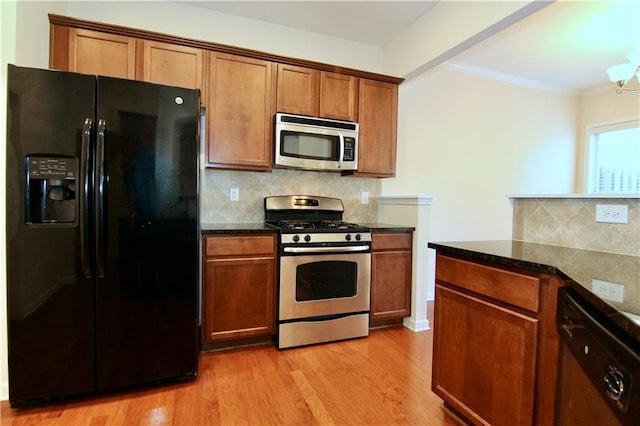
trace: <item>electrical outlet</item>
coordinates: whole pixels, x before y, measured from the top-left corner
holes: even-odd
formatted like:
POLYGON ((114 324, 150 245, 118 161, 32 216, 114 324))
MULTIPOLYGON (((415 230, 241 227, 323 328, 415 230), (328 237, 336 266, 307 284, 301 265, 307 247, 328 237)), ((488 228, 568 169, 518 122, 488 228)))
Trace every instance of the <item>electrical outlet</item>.
POLYGON ((362 191, 361 194, 361 204, 368 204, 369 198, 369 192, 365 191, 362 191))
POLYGON ((239 201, 239 188, 235 187, 234 188, 230 188, 229 193, 229 200, 232 201, 239 201))
POLYGON ((596 222, 609 223, 617 223, 628 224, 628 205, 608 205, 596 204, 596 222))
POLYGON ((602 298, 608 300, 620 303, 624 302, 623 301, 624 285, 622 284, 605 281, 604 280, 592 279, 592 287, 593 293, 602 298))

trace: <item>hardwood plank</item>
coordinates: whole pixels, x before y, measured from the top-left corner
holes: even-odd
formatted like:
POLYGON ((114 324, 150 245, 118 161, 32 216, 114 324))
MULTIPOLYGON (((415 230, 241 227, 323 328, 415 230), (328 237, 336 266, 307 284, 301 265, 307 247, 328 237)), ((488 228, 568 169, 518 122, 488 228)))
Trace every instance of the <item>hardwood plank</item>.
POLYGON ((122 425, 218 425, 237 424, 260 425, 410 425, 456 425, 455 419, 442 408, 442 400, 430 391, 431 371, 432 331, 414 333, 402 327, 371 330, 370 337, 326 344, 280 350, 271 345, 201 353, 199 376, 193 381, 73 401, 26 409, 11 409, 7 401, 0 402, 0 417, 2 426, 33 425, 90 425, 99 426, 122 425))

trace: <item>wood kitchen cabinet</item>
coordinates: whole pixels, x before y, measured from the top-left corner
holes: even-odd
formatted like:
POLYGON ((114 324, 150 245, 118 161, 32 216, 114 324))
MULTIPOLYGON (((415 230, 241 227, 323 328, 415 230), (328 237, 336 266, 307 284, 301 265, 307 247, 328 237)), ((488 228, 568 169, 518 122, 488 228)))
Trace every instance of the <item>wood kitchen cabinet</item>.
POLYGON ((555 328, 555 312, 557 289, 564 282, 558 277, 437 254, 436 259, 436 292, 435 297, 432 390, 443 399, 447 406, 474 424, 509 425, 553 425, 553 416, 558 338, 555 328))
POLYGON ((144 81, 161 84, 194 89, 203 89, 203 50, 195 48, 103 32, 57 25, 52 25, 52 35, 50 57, 50 67, 54 69, 144 81))
POLYGON ((370 325, 375 326, 401 322, 403 318, 411 315, 412 252, 413 238, 413 231, 401 232, 374 232, 372 234, 372 247, 371 302, 370 325))
POLYGON ((318 116, 319 103, 320 71, 304 67, 282 64, 277 64, 277 88, 276 92, 277 102, 277 112, 283 112, 302 115, 313 116, 318 116))
POLYGON ((284 112, 288 113, 357 122, 358 88, 358 78, 353 76, 290 65, 278 64, 277 70, 277 112, 284 112))
MULTIPOLYGON (((142 59, 138 67, 141 80, 154 83, 194 89, 199 89, 203 92, 203 69, 204 51, 200 49, 173 44, 147 40, 138 41, 142 46, 142 59)), ((204 93, 201 94, 201 98, 205 98, 204 93)))
POLYGON ((275 112, 274 92, 276 72, 274 63, 267 61, 240 56, 213 52, 209 52, 209 61, 207 127, 208 138, 207 147, 207 165, 219 168, 239 169, 261 171, 270 170, 272 166, 273 117, 275 112))
POLYGON ((51 29, 50 46, 50 68, 87 74, 92 74, 129 79, 135 79, 136 39, 132 37, 84 29, 53 25, 51 29))
POLYGON ((54 69, 140 80, 201 90, 201 102, 207 111, 205 166, 213 168, 269 172, 272 168, 274 115, 276 111, 358 122, 360 126, 358 177, 389 177, 395 175, 398 84, 404 79, 293 58, 283 58, 269 53, 131 28, 49 14, 50 28, 50 68, 54 69))
POLYGON ((357 122, 358 120, 358 86, 359 78, 351 75, 322 71, 320 74, 320 88, 319 111, 319 117, 334 119, 357 122))
POLYGON ((396 164, 396 144, 397 126, 398 88, 397 84, 361 78, 359 85, 359 112, 358 116, 359 132, 358 175, 377 177, 390 177, 395 176, 396 164))
POLYGON ((275 331, 276 268, 276 234, 265 235, 226 234, 217 236, 206 236, 203 240, 204 254, 202 308, 202 342, 205 347, 207 343, 252 338, 264 337, 271 341, 275 331))

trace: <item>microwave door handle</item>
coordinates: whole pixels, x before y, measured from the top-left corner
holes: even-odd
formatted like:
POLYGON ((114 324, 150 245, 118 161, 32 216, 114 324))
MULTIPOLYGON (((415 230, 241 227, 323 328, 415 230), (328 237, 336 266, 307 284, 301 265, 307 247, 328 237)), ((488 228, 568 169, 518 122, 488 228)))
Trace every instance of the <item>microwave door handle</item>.
POLYGON ((339 140, 339 156, 338 167, 341 171, 343 169, 344 155, 344 135, 341 133, 338 134, 339 140))

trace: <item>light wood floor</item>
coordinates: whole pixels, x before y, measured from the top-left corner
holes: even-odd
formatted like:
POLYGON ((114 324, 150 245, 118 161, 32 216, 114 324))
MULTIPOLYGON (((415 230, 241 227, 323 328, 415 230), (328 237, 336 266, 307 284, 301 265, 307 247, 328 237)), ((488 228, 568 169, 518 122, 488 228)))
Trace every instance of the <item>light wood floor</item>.
POLYGON ((186 425, 456 425, 454 419, 441 409, 442 401, 430 391, 432 331, 414 333, 402 327, 375 330, 366 338, 280 351, 273 346, 264 346, 206 353, 201 354, 199 375, 195 381, 132 392, 98 397, 86 400, 18 410, 11 409, 7 401, 0 402, 0 425, 157 425, 161 424, 186 425))

